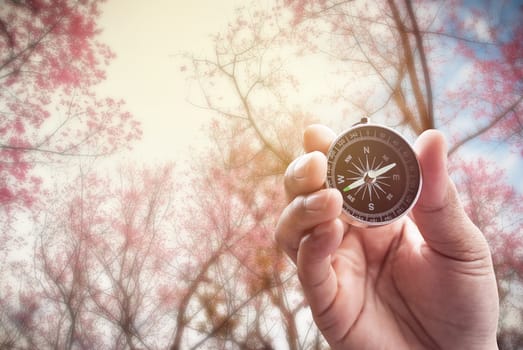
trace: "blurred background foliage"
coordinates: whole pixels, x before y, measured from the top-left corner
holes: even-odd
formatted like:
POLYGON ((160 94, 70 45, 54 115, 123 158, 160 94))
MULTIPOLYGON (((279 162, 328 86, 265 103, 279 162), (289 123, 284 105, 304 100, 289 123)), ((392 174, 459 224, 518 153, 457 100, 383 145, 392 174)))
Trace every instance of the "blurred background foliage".
POLYGON ((181 69, 186 76, 190 103, 210 115, 205 127, 209 140, 184 167, 167 162, 150 167, 119 159, 120 166, 102 172, 96 165, 104 158, 118 159, 118 152, 141 141, 142 122, 126 110, 126 102, 95 93, 95 86, 105 79, 105 69, 115 55, 100 39, 97 21, 104 6, 97 0, 16 1, 0 1, 0 282, 0 349, 80 349, 84 348, 149 349, 239 348, 244 349, 324 349, 328 347, 313 324, 291 263, 273 243, 272 232, 285 202, 281 178, 288 164, 303 151, 301 141, 304 128, 311 123, 324 123, 339 133, 365 116, 399 130, 412 140, 426 129, 439 128, 446 134, 449 144, 450 168, 471 218, 486 235, 491 246, 501 297, 501 317, 498 335, 500 349, 523 349, 523 287, 523 197, 521 183, 523 148, 523 6, 516 1, 430 1, 392 0, 375 2, 315 0, 264 1, 238 7, 228 26, 213 36, 212 55, 184 54, 181 69), (64 177, 62 169, 73 161, 76 175, 64 177))

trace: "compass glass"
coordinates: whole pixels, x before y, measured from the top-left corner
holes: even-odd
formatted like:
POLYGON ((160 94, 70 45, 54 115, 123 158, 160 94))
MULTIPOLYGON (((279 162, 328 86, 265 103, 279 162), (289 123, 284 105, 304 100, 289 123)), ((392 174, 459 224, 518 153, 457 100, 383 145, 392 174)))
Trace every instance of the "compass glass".
POLYGON ((343 211, 349 217, 349 221, 362 223, 366 225, 383 225, 391 222, 406 214, 416 202, 421 186, 421 174, 419 164, 415 154, 408 142, 399 134, 393 130, 382 126, 370 124, 358 124, 340 135, 331 146, 328 155, 327 186, 337 188, 343 195, 343 211))

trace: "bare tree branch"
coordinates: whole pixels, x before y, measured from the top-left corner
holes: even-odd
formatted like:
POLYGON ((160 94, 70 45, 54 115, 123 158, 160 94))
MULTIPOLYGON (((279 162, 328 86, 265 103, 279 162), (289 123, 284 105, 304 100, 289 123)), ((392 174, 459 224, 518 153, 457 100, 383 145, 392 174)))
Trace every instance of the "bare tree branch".
POLYGON ((498 115, 491 119, 488 124, 480 128, 474 132, 465 137, 461 140, 457 142, 449 149, 448 154, 451 155, 457 151, 460 147, 491 129, 493 127, 510 113, 515 111, 518 106, 523 100, 523 94, 513 103, 504 110, 499 113, 498 115))
MULTIPOLYGON (((410 82, 416 103, 417 110, 421 121, 429 120, 427 107, 420 85, 415 65, 415 61, 413 55, 413 50, 409 38, 397 7, 394 0, 388 0, 388 1, 392 14, 394 20, 401 39, 401 44, 410 82)), ((411 125, 416 133, 419 134, 423 131, 423 122, 421 126, 417 125, 411 125)))
POLYGON ((427 119, 422 119, 422 128, 425 130, 433 128, 435 124, 434 121, 433 99, 432 88, 428 64, 423 44, 423 40, 419 29, 417 20, 413 10, 412 4, 411 0, 405 0, 408 14, 413 28, 413 32, 416 40, 416 45, 418 49, 418 53, 423 72, 425 87, 425 91, 427 103, 427 119))

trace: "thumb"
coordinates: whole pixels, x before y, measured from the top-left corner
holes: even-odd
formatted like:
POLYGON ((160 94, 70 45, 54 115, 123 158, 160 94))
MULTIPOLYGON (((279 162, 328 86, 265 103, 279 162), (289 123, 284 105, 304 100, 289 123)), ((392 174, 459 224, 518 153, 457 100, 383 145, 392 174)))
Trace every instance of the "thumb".
POLYGON ((429 247, 441 254, 453 259, 467 261, 484 259, 489 257, 489 248, 483 235, 467 216, 460 201, 456 188, 447 171, 447 147, 445 139, 441 132, 434 130, 427 130, 416 141, 415 147, 418 154, 423 176, 423 184, 419 199, 413 211, 414 219, 421 233, 429 247))

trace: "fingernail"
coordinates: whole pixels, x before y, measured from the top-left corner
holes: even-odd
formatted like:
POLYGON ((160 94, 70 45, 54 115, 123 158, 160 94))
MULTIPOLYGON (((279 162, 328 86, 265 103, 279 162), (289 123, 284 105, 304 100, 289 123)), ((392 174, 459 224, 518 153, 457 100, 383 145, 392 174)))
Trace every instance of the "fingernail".
POLYGON ((324 209, 328 199, 328 193, 326 194, 322 192, 318 193, 312 194, 305 198, 305 208, 308 210, 319 210, 324 209))
POLYGON ((310 156, 309 154, 302 156, 297 162, 294 167, 293 172, 293 177, 296 179, 301 179, 306 177, 310 156))

